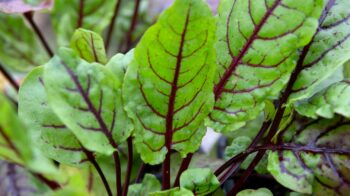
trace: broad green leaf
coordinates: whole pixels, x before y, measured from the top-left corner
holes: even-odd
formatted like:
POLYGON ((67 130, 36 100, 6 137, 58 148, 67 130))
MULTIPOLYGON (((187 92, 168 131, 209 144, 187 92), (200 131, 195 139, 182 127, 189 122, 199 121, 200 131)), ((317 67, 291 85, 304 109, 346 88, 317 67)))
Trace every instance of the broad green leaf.
POLYGON ((101 64, 105 64, 107 61, 107 57, 106 55, 104 43, 102 37, 98 34, 92 31, 80 28, 75 31, 71 40, 71 48, 75 50, 80 56, 80 57, 88 62, 96 62, 101 64))
POLYGON ((280 92, 289 78, 289 76, 296 63, 297 55, 296 49, 306 45, 310 40, 316 29, 318 24, 317 20, 321 12, 323 0, 271 0, 267 1, 263 0, 222 0, 219 5, 218 14, 217 42, 216 46, 217 56, 217 71, 215 79, 215 86, 214 90, 216 103, 213 111, 210 115, 208 125, 218 131, 223 132, 227 132, 235 130, 240 127, 244 126, 246 122, 255 118, 259 115, 264 106, 264 101, 268 98, 275 98, 280 92))
POLYGON ((206 131, 203 122, 213 106, 212 84, 215 67, 215 54, 213 49, 214 33, 214 19, 208 6, 202 0, 192 0, 186 1, 176 0, 172 7, 162 14, 157 23, 147 31, 135 50, 135 59, 129 66, 126 76, 123 89, 123 96, 126 103, 126 110, 136 123, 135 144, 142 158, 146 163, 157 164, 164 160, 166 152, 172 149, 177 150, 183 156, 198 149, 202 138, 206 131))
POLYGON ((293 92, 289 100, 290 102, 294 102, 298 100, 308 98, 313 95, 315 87, 324 79, 335 71, 339 67, 343 65, 346 61, 350 59, 350 11, 348 8, 350 5, 350 1, 344 0, 327 0, 323 13, 323 15, 320 20, 320 24, 316 33, 313 39, 301 52, 299 62, 302 66, 301 71, 293 87, 293 92))
POLYGON ((239 192, 237 195, 238 196, 273 196, 272 192, 269 189, 265 188, 260 188, 256 190, 251 189, 247 189, 239 192))
POLYGON ((46 156, 61 163, 78 165, 87 158, 80 143, 75 136, 62 122, 56 115, 48 104, 47 97, 45 90, 43 78, 43 73, 44 69, 40 66, 29 73, 22 84, 19 93, 19 105, 18 109, 20 118, 24 121, 30 130, 33 139, 46 156))
POLYGON ((143 179, 142 183, 136 184, 134 184, 130 186, 129 187, 128 195, 131 196, 140 196, 147 195, 152 192, 160 191, 161 189, 161 185, 157 178, 154 175, 150 174, 146 174, 143 179))
POLYGON ((180 178, 180 187, 185 189, 190 190, 196 195, 200 196, 203 195, 207 195, 211 193, 217 189, 220 185, 220 183, 216 177, 210 169, 204 168, 205 169, 200 168, 197 168, 193 169, 189 169, 183 172, 180 178))
POLYGON ((155 192, 149 194, 149 196, 194 196, 194 194, 189 190, 177 187, 178 188, 174 188, 167 190, 163 191, 159 191, 155 192))
POLYGON ((129 123, 122 106, 121 92, 121 83, 107 68, 100 64, 96 63, 89 63, 79 58, 75 52, 69 49, 63 48, 59 50, 58 55, 54 56, 49 63, 45 65, 44 76, 45 87, 50 105, 61 120, 76 136, 86 149, 108 155, 114 151, 119 143, 124 142, 131 132, 132 127, 129 123))
POLYGON ((349 133, 350 129, 350 121, 338 116, 332 119, 321 119, 315 120, 297 119, 288 127, 279 134, 276 144, 271 148, 274 150, 269 152, 268 163, 268 169, 275 179, 284 186, 294 191, 302 193, 317 195, 345 195, 350 191, 349 178, 350 167, 349 163, 350 153, 349 133))
POLYGON ((350 80, 346 80, 339 82, 332 85, 330 87, 314 96, 309 100, 296 106, 296 110, 302 115, 313 118, 320 116, 324 118, 333 118, 337 114, 350 118, 350 80))
POLYGON ((99 34, 102 34, 104 29, 107 27, 113 14, 114 6, 117 0, 56 0, 51 15, 53 26, 57 36, 57 41, 59 46, 69 46, 69 41, 72 36, 76 28, 82 28, 93 31, 99 34))
POLYGON ((32 160, 34 156, 31 147, 30 149, 31 143, 28 132, 22 122, 19 120, 13 107, 5 97, 0 93, 0 158, 12 162, 17 163, 22 165, 28 163, 32 160))
POLYGON ((134 55, 134 50, 130 50, 126 55, 119 53, 112 57, 108 63, 107 62, 106 67, 110 69, 119 80, 124 82, 124 77, 129 65, 130 65, 133 59, 134 55))
POLYGON ((39 3, 39 0, 2 0, 4 1, 0 1, 0 12, 3 12, 9 14, 20 13, 24 13, 32 11, 38 11, 46 9, 51 9, 53 5, 53 0, 41 0, 39 3))
POLYGON ((16 15, 9 15, 0 13, 0 19, 1 23, 7 25, 3 25, 0 29, 0 62, 10 69, 20 71, 27 71, 34 67, 42 64, 47 62, 48 58, 46 54, 32 30, 28 28, 25 24, 22 16, 16 15))

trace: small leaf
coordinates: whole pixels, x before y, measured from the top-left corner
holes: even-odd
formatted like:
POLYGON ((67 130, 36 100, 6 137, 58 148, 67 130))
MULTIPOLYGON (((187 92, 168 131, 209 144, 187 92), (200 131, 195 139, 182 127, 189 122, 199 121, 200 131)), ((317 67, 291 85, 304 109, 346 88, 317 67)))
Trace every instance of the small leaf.
POLYGON ((213 111, 210 115, 208 125, 217 131, 224 132, 229 132, 237 129, 245 125, 247 121, 251 120, 257 117, 263 109, 265 100, 271 98, 276 98, 281 91, 288 80, 291 72, 296 64, 297 54, 297 49, 307 44, 313 36, 318 24, 317 20, 321 12, 323 0, 273 0, 269 1, 259 0, 221 0, 218 11, 217 38, 216 48, 217 54, 217 71, 215 79, 215 86, 214 90, 216 103, 213 111))
POLYGON ((211 193, 217 189, 220 185, 220 183, 216 177, 210 169, 206 168, 196 168, 194 169, 188 169, 182 173, 181 177, 180 178, 180 187, 185 189, 190 190, 196 195, 200 196, 203 195, 207 195, 211 193))
POLYGON ((178 188, 174 188, 167 190, 163 191, 159 191, 155 192, 149 194, 149 196, 194 196, 194 194, 189 190, 177 187, 178 188))
POLYGON ((0 13, 0 19, 1 23, 5 24, 0 29, 0 62, 10 69, 18 71, 27 71, 31 69, 36 66, 40 65, 48 61, 48 57, 39 42, 32 30, 28 28, 25 24, 22 16, 16 15, 9 15, 0 13))
POLYGON ((128 138, 133 128, 128 119, 124 114, 121 97, 121 83, 108 69, 100 64, 94 63, 88 63, 80 58, 71 50, 62 47, 57 54, 49 63, 45 65, 44 76, 45 89, 46 89, 50 106, 59 117, 76 136, 86 149, 108 155, 116 150, 117 145, 128 138))
POLYGON ((203 122, 213 106, 212 84, 215 63, 213 46, 214 36, 214 19, 208 6, 202 0, 193 0, 185 1, 177 0, 159 19, 157 23, 146 32, 135 50, 135 59, 130 65, 126 75, 123 90, 123 97, 126 103, 126 110, 137 124, 135 130, 135 144, 144 162, 154 164, 158 164, 163 161, 167 152, 173 149, 181 153, 183 157, 190 152, 194 152, 199 148, 201 140, 206 131, 203 122))
POLYGON ((19 106, 18 111, 20 117, 30 129, 31 134, 33 139, 47 157, 51 158, 61 163, 78 165, 87 158, 80 143, 75 136, 62 122, 53 111, 48 104, 47 97, 45 90, 43 78, 43 73, 44 69, 40 66, 29 73, 22 84, 19 93, 19 106))
POLYGON ((326 118, 333 118, 337 114, 341 115, 345 117, 350 118, 350 98, 349 100, 350 94, 350 80, 345 80, 340 82, 339 82, 332 85, 325 90, 319 93, 314 96, 309 100, 296 106, 296 110, 301 114, 308 117, 315 118, 319 116, 326 118))
POLYGON ((350 125, 350 121, 337 116, 331 120, 327 119, 309 120, 301 118, 296 119, 279 134, 276 144, 272 147, 273 151, 269 152, 268 165, 268 169, 277 181, 283 185, 297 192, 316 195, 324 194, 329 195, 346 195, 350 189, 347 177, 350 170, 349 160, 350 156, 350 140, 349 135, 350 125))
POLYGON ((242 152, 247 149, 247 148, 253 140, 246 136, 240 136, 236 138, 232 141, 232 142, 230 146, 226 147, 225 152, 225 158, 228 159, 242 152))
POLYGON ((53 5, 53 0, 43 0, 39 2, 38 1, 32 2, 35 0, 2 0, 4 1, 0 1, 0 12, 3 12, 8 14, 17 13, 23 13, 33 11, 38 11, 46 9, 51 9, 53 5))
POLYGON ((350 11, 348 8, 350 5, 350 1, 334 0, 327 0, 323 12, 318 29, 312 40, 300 53, 300 57, 298 61, 301 67, 300 73, 293 87, 292 92, 293 92, 289 99, 289 103, 295 102, 295 101, 308 98, 313 95, 316 87, 319 83, 337 70, 341 66, 350 59, 350 11))
POLYGON ((83 59, 91 63, 96 62, 101 64, 105 64, 107 61, 107 57, 106 55, 104 43, 102 37, 98 34, 92 31, 87 30, 83 29, 80 28, 75 31, 71 40, 71 48, 75 50, 80 56, 83 59))
POLYGON ((265 188, 260 188, 256 190, 251 189, 247 189, 239 192, 237 195, 238 196, 273 196, 272 192, 269 189, 265 188))
POLYGON ((116 0, 96 0, 92 1, 74 0, 56 0, 54 6, 54 8, 51 14, 52 23, 57 36, 57 42, 59 46, 69 46, 69 41, 72 36, 76 28, 82 28, 93 31, 101 35, 109 23, 111 18, 112 18, 113 12, 115 6, 116 0))
POLYGON ((108 63, 107 62, 106 67, 110 69, 118 79, 119 80, 124 82, 124 78, 129 65, 130 65, 134 57, 134 50, 130 50, 126 55, 119 53, 112 57, 108 63))
POLYGON ((134 184, 130 186, 129 187, 128 195, 133 196, 138 196, 147 195, 152 192, 160 191, 161 189, 161 185, 157 178, 154 175, 150 174, 146 174, 143 179, 142 183, 136 184, 134 184))

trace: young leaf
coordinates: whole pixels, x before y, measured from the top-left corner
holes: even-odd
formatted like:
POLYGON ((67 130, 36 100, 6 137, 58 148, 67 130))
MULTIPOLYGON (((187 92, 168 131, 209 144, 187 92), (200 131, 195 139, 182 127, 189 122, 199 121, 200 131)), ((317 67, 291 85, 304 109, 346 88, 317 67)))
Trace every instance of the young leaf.
POLYGON ((126 103, 126 109, 137 124, 135 138, 136 146, 144 162, 155 164, 161 163, 164 159, 166 152, 175 149, 184 156, 188 153, 196 151, 205 132, 203 120, 211 110, 213 103, 212 84, 215 67, 213 46, 214 32, 214 21, 210 9, 202 0, 192 0, 186 1, 176 0, 172 7, 165 11, 156 24, 147 31, 135 50, 135 60, 130 65, 126 75, 123 91, 123 96, 126 103))
POLYGON ((333 118, 335 114, 339 114, 345 117, 350 118, 350 98, 349 100, 350 94, 350 80, 343 80, 343 81, 336 83, 332 85, 322 92, 318 93, 308 101, 296 106, 298 113, 308 117, 315 118, 319 116, 326 118, 333 118))
POLYGON ((43 78, 43 67, 38 67, 29 73, 21 86, 19 93, 19 104, 18 111, 20 117, 26 124, 30 128, 30 132, 34 141, 36 141, 42 152, 48 157, 61 163, 78 165, 87 158, 80 143, 75 136, 62 122, 56 115, 48 104, 47 97, 45 90, 43 78))
POLYGON ((108 63, 107 62, 106 67, 110 69, 118 79, 119 80, 124 82, 125 73, 126 73, 128 67, 131 63, 134 57, 134 50, 130 50, 126 55, 119 53, 112 57, 108 63))
POLYGON ((20 120, 19 120, 13 107, 5 97, 0 93, 0 155, 1 159, 4 159, 15 163, 22 164, 28 163, 32 160, 33 156, 33 152, 31 148, 28 148, 31 143, 25 127, 20 120))
POLYGON ((49 63, 45 65, 44 76, 45 89, 46 89, 50 106, 68 128, 72 130, 83 146, 92 151, 96 151, 103 154, 109 155, 117 148, 118 144, 124 141, 130 135, 132 128, 128 122, 123 110, 120 90, 121 84, 108 69, 101 65, 96 63, 88 63, 80 58, 71 50, 62 47, 57 54, 49 63))
POLYGON ((149 194, 149 196, 194 196, 194 194, 189 190, 177 187, 178 188, 174 188, 163 191, 159 191, 155 192, 149 194))
POLYGON ((285 0, 272 0, 268 1, 260 0, 221 0, 218 11, 219 17, 218 22, 217 37, 218 41, 216 45, 218 69, 216 76, 214 90, 216 103, 214 109, 209 118, 211 122, 208 125, 218 131, 225 132, 232 131, 244 125, 246 121, 254 119, 260 113, 264 106, 264 101, 269 97, 276 97, 282 89, 295 65, 296 57, 296 49, 306 45, 310 40, 317 27, 317 18, 319 17, 322 6, 322 0, 297 0, 293 1, 285 0))
POLYGON ((27 71, 36 66, 40 65, 44 63, 48 60, 46 53, 40 43, 36 38, 32 30, 27 27, 24 22, 23 17, 16 15, 8 15, 0 13, 0 20, 4 25, 0 29, 0 61, 9 68, 19 71, 27 71))
POLYGON ((350 139, 349 137, 350 121, 344 119, 339 117, 329 120, 323 119, 308 121, 301 119, 296 120, 279 134, 277 142, 272 148, 274 150, 269 153, 268 168, 270 172, 278 182, 294 191, 303 193, 316 195, 330 193, 325 195, 345 195, 350 189, 349 183, 347 176, 350 170, 349 160, 350 154, 350 139))
POLYGON ((195 169, 189 169, 184 172, 183 173, 180 178, 180 187, 185 189, 190 190, 196 195, 200 196, 209 194, 216 190, 220 185, 220 183, 216 177, 210 169, 204 168, 197 168, 195 169))
POLYGON ((251 189, 247 189, 239 192, 237 195, 238 196, 273 196, 272 192, 269 189, 265 188, 260 188, 256 190, 251 189))
POLYGON ((138 184, 134 184, 129 187, 128 195, 133 196, 138 196, 147 195, 152 192, 160 191, 161 189, 161 185, 157 178, 154 175, 150 174, 146 174, 143 179, 142 183, 138 184))
POLYGON ((53 26, 57 36, 57 41, 59 46, 69 46, 69 41, 73 34, 75 29, 80 28, 88 29, 97 33, 101 35, 103 31, 108 24, 113 14, 114 5, 116 2, 116 0, 96 0, 92 1, 78 0, 59 0, 55 2, 54 8, 51 15, 53 26))
MULTIPOLYGON (((51 9, 53 4, 53 0, 43 0, 40 2, 36 1, 34 5, 33 2, 34 4, 33 0, 3 0, 5 1, 0 1, 0 12, 3 12, 8 14, 19 13, 24 13, 32 11, 38 11, 46 9, 51 9), (29 3, 30 1, 30 4, 26 4, 29 3)), ((6 26, 8 25, 3 25, 6 26)))
POLYGON ((104 43, 102 37, 98 34, 92 31, 87 30, 80 28, 75 31, 71 40, 71 48, 75 50, 80 56, 83 59, 91 63, 92 62, 96 62, 101 64, 105 64, 107 61, 107 57, 106 55, 104 43))
POLYGON ((314 92, 314 88, 324 79, 335 71, 340 66, 350 59, 350 22, 349 24, 350 16, 350 11, 348 8, 350 5, 350 1, 342 0, 328 0, 323 12, 318 29, 311 42, 301 51, 298 63, 302 65, 301 68, 300 73, 293 87, 293 92, 288 101, 293 102, 302 99, 309 98, 314 92))

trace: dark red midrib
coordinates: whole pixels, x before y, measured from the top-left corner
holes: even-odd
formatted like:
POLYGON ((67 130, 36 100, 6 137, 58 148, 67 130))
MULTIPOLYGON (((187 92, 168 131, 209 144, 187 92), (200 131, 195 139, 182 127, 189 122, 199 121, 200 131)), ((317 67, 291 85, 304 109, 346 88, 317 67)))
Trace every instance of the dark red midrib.
POLYGON ((187 29, 189 21, 190 9, 189 7, 187 14, 185 24, 183 31, 181 35, 181 38, 179 50, 177 57, 176 65, 170 96, 169 94, 168 111, 166 117, 166 123, 165 142, 165 146, 167 149, 167 153, 164 161, 163 170, 163 179, 162 188, 165 189, 169 189, 170 187, 170 158, 172 141, 173 131, 173 127, 174 107, 175 103, 176 95, 178 88, 177 84, 180 73, 182 57, 183 50, 185 39, 187 29))
POLYGON ((115 148, 119 147, 118 146, 114 141, 112 136, 103 120, 99 114, 98 113, 96 109, 93 105, 88 97, 84 91, 77 77, 67 65, 63 62, 62 63, 62 64, 65 68, 67 72, 73 81, 77 88, 79 92, 83 98, 89 109, 96 119, 98 123, 101 128, 103 133, 105 134, 109 141, 111 145, 115 148))
POLYGON ((95 61, 98 62, 99 62, 98 55, 97 55, 95 46, 93 37, 92 33, 90 33, 91 45, 95 61))
MULTIPOLYGON (((255 29, 253 33, 242 49, 237 58, 233 59, 231 63, 230 68, 226 70, 223 76, 219 82, 215 87, 214 89, 215 99, 216 101, 220 98, 223 91, 224 87, 240 62, 256 38, 261 29, 273 12, 277 7, 280 4, 281 0, 277 0, 274 4, 266 13, 258 25, 255 29)), ((229 20, 229 19, 230 18, 226 19, 229 20)))

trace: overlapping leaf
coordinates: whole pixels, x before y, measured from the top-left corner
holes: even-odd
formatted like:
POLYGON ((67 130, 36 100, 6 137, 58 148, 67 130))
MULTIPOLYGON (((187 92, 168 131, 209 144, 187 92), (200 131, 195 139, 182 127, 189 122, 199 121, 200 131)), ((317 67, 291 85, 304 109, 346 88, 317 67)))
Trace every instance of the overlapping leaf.
POLYGON ((210 169, 204 168, 197 168, 193 169, 189 169, 184 172, 183 173, 180 178, 180 187, 190 190, 194 193, 194 195, 200 196, 207 195, 211 193, 217 189, 220 185, 220 183, 216 177, 210 169))
POLYGON ((88 29, 97 33, 101 35, 103 31, 109 23, 111 18, 113 14, 114 6, 117 0, 60 0, 55 2, 54 8, 51 15, 52 19, 53 26, 57 36, 57 41, 59 46, 69 46, 69 41, 73 34, 75 29, 80 28, 88 29))
POLYGON ((189 190, 177 187, 177 188, 168 189, 168 190, 154 192, 149 194, 149 196, 194 196, 194 194, 189 190))
POLYGON ((146 174, 143 179, 142 183, 136 184, 134 184, 130 186, 129 187, 128 195, 131 196, 138 196, 147 195, 152 192, 160 191, 161 189, 161 185, 157 178, 154 175, 150 174, 146 174))
POLYGON ((21 86, 19 94, 19 115, 30 129, 33 138, 40 147, 41 151, 48 157, 62 163, 70 164, 74 164, 76 165, 83 162, 87 158, 81 145, 74 135, 62 122, 56 115, 48 104, 47 97, 45 90, 43 78, 43 67, 39 67, 30 72, 21 86))
POLYGON ((322 119, 309 121, 304 119, 298 119, 279 134, 276 145, 272 147, 273 151, 269 153, 268 169, 278 182, 291 189, 298 192, 316 195, 346 195, 350 189, 350 182, 349 175, 350 167, 349 163, 350 157, 350 140, 349 136, 350 130, 350 121, 344 119, 340 117, 336 117, 330 120, 322 119))
POLYGON ((132 127, 128 122, 128 118, 124 114, 121 97, 121 83, 109 70, 100 64, 96 63, 89 63, 81 59, 70 49, 63 48, 59 50, 59 54, 52 59, 49 63, 45 65, 44 78, 45 87, 50 105, 62 121, 77 137, 84 147, 90 150, 105 154, 111 154, 117 147, 120 142, 125 141, 130 134, 132 127))
POLYGON ((132 61, 134 56, 134 50, 130 50, 126 55, 119 53, 112 57, 108 63, 107 62, 106 67, 112 71, 116 78, 117 77, 120 81, 124 82, 124 80, 125 74, 129 65, 132 61))
POLYGON ((345 63, 350 57, 350 10, 347 8, 350 6, 350 2, 346 0, 328 0, 323 12, 323 14, 320 20, 320 25, 313 39, 301 52, 298 62, 302 67, 299 75, 293 87, 293 92, 290 98, 290 102, 310 97, 314 92, 315 88, 321 81, 334 72, 337 68, 345 63))
POLYGON ((203 120, 211 110, 213 102, 212 89, 213 74, 215 70, 213 44, 214 30, 213 17, 209 8, 202 0, 181 1, 177 0, 170 9, 166 10, 157 23, 146 32, 141 41, 135 50, 135 60, 130 65, 126 75, 123 91, 124 100, 127 102, 126 109, 137 124, 135 137, 136 146, 144 162, 155 164, 162 162, 167 151, 174 149, 178 151, 184 156, 190 152, 194 152, 199 147, 201 139, 205 132, 203 120))
POLYGON ((2 24, 7 24, 1 26, 0 31, 0 62, 9 68, 20 71, 24 71, 29 70, 35 66, 40 65, 44 63, 48 60, 46 53, 43 49, 32 30, 28 28, 25 24, 22 16, 16 15, 9 15, 0 13, 0 20, 2 24))
POLYGON ((239 192, 237 195, 238 196, 273 196, 272 192, 269 189, 265 188, 260 188, 256 190, 251 189, 247 189, 239 192))
POLYGON ((225 132, 234 130, 244 125, 246 121, 253 119, 260 113, 264 105, 264 100, 268 97, 275 97, 281 90, 288 79, 291 72, 295 65, 296 57, 296 49, 306 45, 310 40, 316 29, 317 25, 317 20, 320 14, 322 6, 322 0, 298 0, 294 1, 284 0, 270 0, 266 1, 262 0, 224 0, 220 3, 218 11, 219 17, 218 22, 217 37, 218 41, 216 45, 218 69, 215 79, 215 86, 214 90, 216 102, 214 110, 210 115, 211 122, 209 126, 213 127, 215 130, 225 132))
POLYGON ((333 118, 335 114, 338 114, 348 118, 350 118, 350 80, 345 80, 340 82, 339 82, 332 85, 325 90, 317 94, 309 100, 296 106, 296 110, 301 114, 308 117, 315 118, 319 116, 326 118, 333 118))
POLYGON ((75 31, 71 40, 71 46, 76 52, 80 54, 81 58, 89 62, 97 62, 103 64, 107 63, 107 58, 106 54, 103 40, 101 36, 91 31, 83 29, 80 28, 75 31))

